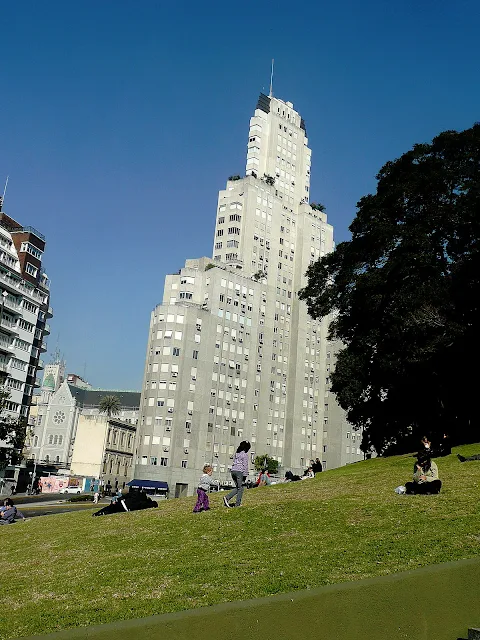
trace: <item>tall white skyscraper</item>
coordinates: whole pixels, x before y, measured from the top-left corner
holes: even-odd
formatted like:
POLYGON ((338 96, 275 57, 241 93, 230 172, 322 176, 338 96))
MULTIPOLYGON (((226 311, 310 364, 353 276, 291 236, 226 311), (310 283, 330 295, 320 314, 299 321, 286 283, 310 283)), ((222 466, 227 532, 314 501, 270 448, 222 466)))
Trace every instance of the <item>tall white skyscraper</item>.
MULTIPOLYGON (((302 472, 312 458, 318 457, 330 468, 345 463, 345 458, 328 459, 329 415, 336 400, 329 393, 329 369, 334 357, 327 339, 327 323, 310 319, 305 304, 297 299, 297 291, 306 284, 305 272, 310 263, 333 249, 333 229, 324 213, 309 206, 311 159, 305 123, 291 103, 261 94, 249 130, 245 178, 233 176, 219 193, 212 258, 188 259, 179 274, 166 276, 163 301, 151 315, 137 445, 136 478, 168 482, 172 495, 192 494, 204 463, 212 461, 217 477, 228 479, 232 456, 241 439, 252 442, 252 456, 267 454, 277 459, 283 471, 302 472)), ((351 430, 336 410, 335 440, 345 454, 351 430)), ((348 443, 348 462, 362 458, 358 449, 348 443)))

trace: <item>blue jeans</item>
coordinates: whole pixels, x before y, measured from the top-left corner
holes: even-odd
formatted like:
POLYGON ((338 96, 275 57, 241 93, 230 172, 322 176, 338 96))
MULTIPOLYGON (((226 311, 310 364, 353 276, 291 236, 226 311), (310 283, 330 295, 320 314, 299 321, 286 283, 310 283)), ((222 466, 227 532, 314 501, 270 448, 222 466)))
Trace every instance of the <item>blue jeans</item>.
POLYGON ((240 506, 243 494, 244 488, 243 484, 244 480, 243 472, 239 471, 231 471, 232 478, 235 483, 235 488, 228 493, 226 497, 227 501, 230 501, 236 495, 236 502, 235 506, 240 506))

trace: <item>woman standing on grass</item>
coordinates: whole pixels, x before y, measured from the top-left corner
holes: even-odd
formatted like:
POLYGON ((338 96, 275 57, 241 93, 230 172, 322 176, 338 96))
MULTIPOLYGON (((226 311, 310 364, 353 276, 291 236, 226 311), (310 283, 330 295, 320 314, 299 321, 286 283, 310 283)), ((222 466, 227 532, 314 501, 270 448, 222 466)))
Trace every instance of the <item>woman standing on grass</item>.
POLYGON ((235 507, 240 507, 244 489, 244 483, 248 475, 248 468, 249 464, 248 455, 251 446, 248 441, 242 441, 238 447, 231 470, 232 478, 235 484, 235 488, 224 497, 224 503, 226 507, 234 507, 229 502, 236 495, 236 500, 235 507))

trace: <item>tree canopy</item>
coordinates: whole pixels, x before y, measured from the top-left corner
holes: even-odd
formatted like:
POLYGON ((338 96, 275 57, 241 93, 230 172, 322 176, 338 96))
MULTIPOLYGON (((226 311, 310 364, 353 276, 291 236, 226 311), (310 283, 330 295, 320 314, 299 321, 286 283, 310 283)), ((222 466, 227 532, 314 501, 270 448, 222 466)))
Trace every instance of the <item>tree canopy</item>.
POLYGON ((308 285, 298 294, 307 304, 310 315, 316 318, 331 316, 330 338, 343 343, 332 378, 332 390, 354 426, 364 428, 363 450, 374 447, 379 453, 406 439, 426 433, 434 437, 446 431, 457 443, 478 439, 476 391, 476 372, 480 341, 480 127, 478 123, 463 132, 445 131, 428 144, 418 144, 398 159, 385 164, 379 172, 376 193, 362 198, 357 205, 357 214, 350 227, 352 239, 339 244, 334 251, 308 267, 308 285))
POLYGON ((108 418, 117 415, 120 411, 121 407, 121 403, 118 397, 114 395, 108 395, 101 398, 99 404, 99 412, 107 414, 108 418))
POLYGON ((266 468, 269 473, 277 474, 278 470, 279 462, 266 454, 262 454, 264 455, 259 455, 255 457, 254 464, 255 469, 258 471, 262 470, 266 468))

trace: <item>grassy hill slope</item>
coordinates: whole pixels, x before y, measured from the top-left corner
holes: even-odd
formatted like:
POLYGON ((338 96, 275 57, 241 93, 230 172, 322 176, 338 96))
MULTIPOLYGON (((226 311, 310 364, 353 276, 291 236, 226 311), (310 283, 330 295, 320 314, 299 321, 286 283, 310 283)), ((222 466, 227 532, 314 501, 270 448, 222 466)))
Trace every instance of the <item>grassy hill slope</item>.
MULTIPOLYGON (((439 496, 397 496, 392 489, 410 479, 414 458, 407 456, 367 461, 321 474, 312 480, 246 491, 241 509, 226 509, 221 503, 221 495, 213 496, 211 512, 192 515, 193 498, 162 502, 158 509, 92 519, 90 512, 62 514, 37 519, 0 529, 2 577, 0 591, 2 614, 0 637, 7 638, 205 606, 221 602, 240 600, 393 573, 437 563, 480 555, 480 461, 461 464, 454 455, 437 461, 444 488, 439 496)), ((465 455, 480 451, 480 444, 455 449, 465 455)))

